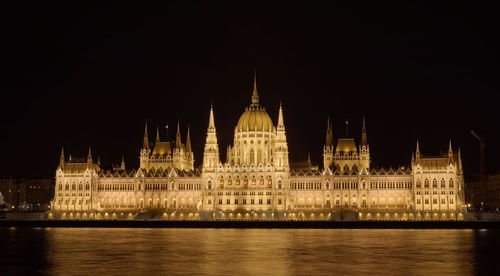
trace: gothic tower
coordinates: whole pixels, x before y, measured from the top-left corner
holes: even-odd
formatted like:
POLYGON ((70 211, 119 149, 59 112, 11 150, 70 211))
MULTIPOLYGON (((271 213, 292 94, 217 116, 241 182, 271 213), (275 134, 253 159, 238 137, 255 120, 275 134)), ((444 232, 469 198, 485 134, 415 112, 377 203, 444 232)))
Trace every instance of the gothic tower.
POLYGON ((332 126, 328 117, 327 124, 326 135, 326 139, 323 151, 323 168, 326 168, 331 166, 333 161, 333 141, 332 126))

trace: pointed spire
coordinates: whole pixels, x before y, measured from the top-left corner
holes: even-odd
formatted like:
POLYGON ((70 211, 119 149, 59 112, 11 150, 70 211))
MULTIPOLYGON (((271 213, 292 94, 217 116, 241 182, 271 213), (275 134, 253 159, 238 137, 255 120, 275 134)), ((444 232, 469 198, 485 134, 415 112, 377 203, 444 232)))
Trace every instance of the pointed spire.
POLYGON ((190 134, 189 124, 187 130, 186 145, 186 150, 189 154, 192 150, 191 147, 190 134))
POLYGON ((279 116, 278 117, 278 129, 284 129, 284 122, 283 117, 282 104, 280 100, 279 116))
POLYGON ((452 142, 450 138, 449 143, 449 149, 448 153, 451 154, 453 153, 452 148, 452 142))
POLYGON ((462 164, 461 155, 461 151, 459 147, 458 152, 458 158, 457 156, 458 160, 458 170, 461 171, 462 171, 462 164))
POLYGON ((122 155, 121 168, 121 170, 125 170, 125 166, 124 155, 122 155))
POLYGON ((419 143, 417 139, 416 150, 415 155, 418 157, 416 158, 420 157, 419 143))
POLYGON ((181 146, 181 142, 180 127, 180 123, 178 119, 177 129, 176 138, 176 145, 175 143, 176 148, 180 148, 181 146))
POLYGON ((64 147, 62 147, 60 158, 60 161, 59 166, 62 168, 64 168, 65 159, 64 152, 64 147))
POLYGON ((99 157, 98 155, 97 163, 100 167, 101 164, 100 155, 99 157))
POLYGON ((62 147, 61 151, 60 160, 64 161, 64 147, 62 147))
POLYGON ((147 121, 146 119, 145 126, 144 137, 143 144, 143 148, 145 149, 149 148, 148 130, 148 126, 147 121))
POLYGON ((252 106, 258 106, 259 104, 259 98, 257 90, 256 74, 256 70, 254 70, 254 85, 252 97, 252 106))
POLYGON ((307 161, 310 165, 311 163, 310 152, 308 152, 308 157, 307 161))
POLYGON ((208 132, 212 132, 211 131, 215 132, 214 113, 213 115, 213 105, 211 104, 210 110, 209 121, 208 132))
POLYGON ((87 158, 87 162, 90 163, 92 163, 92 161, 91 148, 89 145, 89 150, 87 158))
POLYGON ((362 145, 367 145, 367 136, 366 131, 365 118, 363 114, 362 127, 362 145))
POLYGON ((328 146, 332 146, 333 141, 332 126, 328 115, 327 122, 326 138, 325 145, 328 146))
POLYGON ((156 142, 160 142, 160 140, 159 127, 157 124, 156 138, 156 142))

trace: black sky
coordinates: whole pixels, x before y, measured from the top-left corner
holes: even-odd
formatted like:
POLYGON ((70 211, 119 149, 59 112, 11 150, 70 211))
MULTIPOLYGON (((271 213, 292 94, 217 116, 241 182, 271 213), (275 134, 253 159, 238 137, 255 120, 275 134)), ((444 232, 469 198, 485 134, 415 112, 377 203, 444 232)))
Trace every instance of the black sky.
POLYGON ((275 4, 234 1, 226 3, 211 1, 201 4, 168 2, 162 6, 133 3, 94 4, 56 3, 19 3, 1 8, 1 107, 2 143, 0 177, 53 176, 63 144, 67 154, 86 155, 89 144, 105 164, 118 163, 123 153, 129 167, 137 167, 145 120, 149 120, 152 137, 156 125, 174 127, 180 119, 183 139, 189 123, 197 166, 201 163, 210 102, 214 103, 216 124, 223 161, 238 118, 250 101, 253 69, 257 69, 258 85, 262 103, 276 123, 279 101, 282 99, 291 161, 305 160, 310 151, 313 162, 320 165, 327 117, 333 117, 335 138, 345 137, 345 118, 350 120, 350 133, 359 139, 361 119, 365 114, 374 167, 408 165, 418 138, 424 155, 435 155, 447 150, 450 137, 455 150, 461 147, 466 174, 470 176, 478 171, 478 145, 469 133, 470 128, 484 134, 487 145, 487 163, 489 172, 500 171, 500 133, 498 129, 499 47, 497 8, 471 1, 424 4, 383 2, 353 3, 336 1, 327 6, 304 2, 297 4, 285 2, 275 4))

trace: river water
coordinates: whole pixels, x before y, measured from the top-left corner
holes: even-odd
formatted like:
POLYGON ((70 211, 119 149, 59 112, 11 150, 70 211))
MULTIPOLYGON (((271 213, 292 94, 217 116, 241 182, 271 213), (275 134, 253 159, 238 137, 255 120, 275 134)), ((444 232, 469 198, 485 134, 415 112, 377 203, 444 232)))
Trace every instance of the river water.
POLYGON ((500 230, 426 230, 314 229, 112 229, 90 228, 0 228, 0 274, 19 275, 47 274, 52 275, 177 275, 181 274, 196 275, 391 275, 458 275, 493 274, 495 270, 500 271, 500 230))

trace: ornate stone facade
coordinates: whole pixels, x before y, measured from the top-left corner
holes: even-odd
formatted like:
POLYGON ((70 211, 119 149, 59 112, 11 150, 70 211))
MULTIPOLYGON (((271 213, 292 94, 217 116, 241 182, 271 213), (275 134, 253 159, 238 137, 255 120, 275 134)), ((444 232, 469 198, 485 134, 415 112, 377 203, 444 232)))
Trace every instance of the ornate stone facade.
POLYGON ((361 140, 358 146, 353 138, 341 138, 334 143, 332 125, 328 121, 323 155, 323 168, 313 167, 310 161, 297 164, 289 164, 283 108, 280 103, 277 125, 274 125, 266 110, 261 106, 255 78, 250 107, 246 108, 234 130, 234 144, 227 147, 226 162, 220 161, 213 106, 210 110, 205 146, 201 168, 194 168, 194 159, 188 130, 185 143, 181 142, 179 124, 175 142, 161 141, 158 129, 155 143, 150 143, 146 124, 143 147, 140 151, 140 169, 127 170, 123 161, 121 166, 107 171, 102 169, 99 161, 94 163, 90 150, 86 159, 65 159, 63 150, 56 174, 55 196, 48 217, 66 219, 131 219, 138 218, 183 219, 313 219, 331 220, 352 219, 462 219, 464 206, 464 184, 460 151, 453 153, 450 141, 448 153, 441 156, 425 157, 420 154, 418 142, 410 167, 376 169, 371 167, 370 152, 365 123, 363 118, 361 140))

